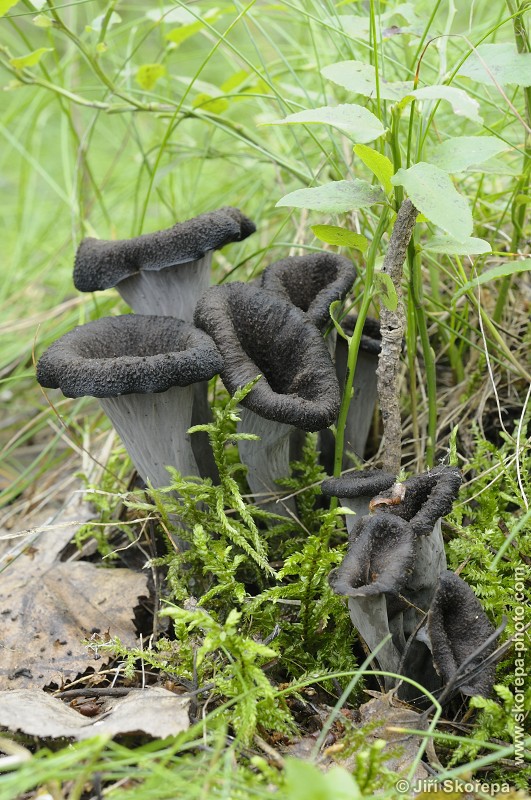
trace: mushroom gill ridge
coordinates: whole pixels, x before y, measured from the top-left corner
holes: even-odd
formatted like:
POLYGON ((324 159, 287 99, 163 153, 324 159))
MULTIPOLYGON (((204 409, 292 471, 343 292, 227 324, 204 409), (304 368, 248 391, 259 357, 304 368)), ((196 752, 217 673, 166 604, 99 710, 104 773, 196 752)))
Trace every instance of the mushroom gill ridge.
POLYGON ((244 406, 266 419, 287 424, 308 431, 321 430, 333 423, 339 410, 340 393, 332 362, 320 333, 303 312, 285 299, 254 285, 234 283, 210 288, 198 302, 194 318, 195 324, 209 334, 216 344, 224 360, 221 377, 230 394, 260 375, 264 376, 242 402, 244 406))

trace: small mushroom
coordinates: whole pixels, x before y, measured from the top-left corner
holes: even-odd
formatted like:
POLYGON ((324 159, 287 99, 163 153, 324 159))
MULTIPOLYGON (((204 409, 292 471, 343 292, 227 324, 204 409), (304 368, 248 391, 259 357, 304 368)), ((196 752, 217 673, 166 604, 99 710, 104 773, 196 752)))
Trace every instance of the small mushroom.
MULTIPOLYGON (((352 622, 372 652, 390 632, 393 638, 384 644, 375 657, 383 671, 398 673, 405 644, 401 628, 401 615, 404 604, 399 597, 413 568, 415 555, 415 535, 409 524, 400 518, 389 515, 375 515, 358 517, 350 534, 348 552, 339 568, 331 573, 329 580, 335 592, 348 597, 349 612, 352 622)), ((392 688, 395 679, 386 677, 384 681, 387 688, 392 688)))
MULTIPOLYGON (((265 290, 273 292, 286 299, 306 313, 314 325, 323 332, 331 321, 329 308, 332 302, 344 299, 354 283, 356 276, 356 269, 350 260, 337 254, 326 252, 321 252, 308 255, 288 257, 266 267, 261 277, 261 285, 265 290)), ((292 432, 290 439, 290 460, 299 460, 302 456, 305 437, 304 432, 297 429, 292 432)), ((333 357, 335 347, 336 333, 333 328, 326 338, 327 347, 333 357)), ((332 451, 334 438, 332 432, 326 429, 320 433, 320 438, 327 435, 332 451)))
POLYGON ((452 572, 448 571, 440 575, 437 590, 428 617, 427 632, 436 670, 445 684, 454 681, 461 692, 466 695, 480 695, 487 696, 491 693, 495 675, 495 666, 490 664, 481 670, 481 663, 496 649, 496 638, 492 639, 486 647, 481 647, 495 632, 473 591, 460 577, 452 572), (477 657, 470 658, 478 650, 477 657))
POLYGON ((173 316, 186 321, 192 321, 196 302, 209 285, 212 253, 230 243, 243 240, 256 230, 255 225, 236 208, 227 207, 216 211, 205 213, 185 222, 179 223, 168 229, 126 240, 109 241, 87 238, 82 241, 76 254, 74 270, 74 284, 79 291, 92 292, 114 287, 136 313, 173 316))
POLYGON ((208 380, 221 370, 222 359, 210 337, 189 323, 171 317, 135 315, 102 318, 75 328, 53 343, 40 358, 37 367, 37 379, 44 388, 60 388, 66 397, 92 396, 97 398, 120 436, 134 464, 142 478, 157 488, 170 483, 166 467, 170 465, 186 476, 199 475, 188 432, 191 422, 194 382, 208 380))
MULTIPOLYGON (((285 299, 254 285, 234 283, 210 288, 198 302, 194 319, 196 324, 212 336, 223 358, 222 380, 231 394, 261 374, 261 379, 241 403, 244 407, 238 428, 239 432, 257 434, 261 441, 238 441, 240 456, 248 469, 248 483, 254 496, 278 492, 277 480, 289 474, 289 438, 293 428, 314 431, 327 427, 335 420, 339 407, 339 390, 333 365, 321 335, 305 314, 285 299)), ((277 504, 269 503, 266 508, 282 513, 277 504)))
POLYGON ((355 471, 349 472, 338 478, 330 478, 322 482, 321 490, 324 495, 331 497, 339 497, 341 505, 353 511, 356 516, 346 515, 346 524, 349 535, 353 533, 357 518, 369 514, 369 501, 377 494, 391 487, 395 482, 395 475, 379 470, 374 470, 355 471))
POLYGON ((288 300, 307 314, 309 318, 316 327, 323 330, 330 321, 329 308, 332 302, 344 299, 356 279, 356 271, 352 262, 343 256, 327 252, 322 252, 309 255, 288 257, 272 264, 265 269, 262 275, 261 285, 265 290, 272 291, 288 300))
MULTIPOLYGON (((447 568, 441 529, 441 517, 449 513, 457 496, 461 482, 460 471, 454 467, 438 467, 426 473, 410 478, 403 483, 395 483, 391 475, 377 471, 355 473, 323 482, 323 492, 343 497, 351 495, 356 503, 381 481, 383 490, 368 504, 372 515, 355 517, 349 533, 349 547, 344 562, 331 577, 331 583, 336 592, 348 595, 351 618, 366 642, 380 641, 391 631, 394 650, 386 647, 377 657, 383 669, 395 671, 397 653, 401 658, 403 674, 415 679, 432 690, 437 684, 430 655, 421 637, 415 636, 426 612, 431 606, 440 576, 447 568), (379 595, 385 595, 387 606, 386 622, 382 624, 382 601, 379 595), (373 594, 378 596, 373 609, 369 599, 373 594), (360 582, 365 575, 370 576, 370 583, 360 582), (363 604, 357 602, 363 596, 363 604), (380 627, 370 629, 378 623, 380 627)), ((404 698, 411 696, 407 686, 401 691, 404 698)))

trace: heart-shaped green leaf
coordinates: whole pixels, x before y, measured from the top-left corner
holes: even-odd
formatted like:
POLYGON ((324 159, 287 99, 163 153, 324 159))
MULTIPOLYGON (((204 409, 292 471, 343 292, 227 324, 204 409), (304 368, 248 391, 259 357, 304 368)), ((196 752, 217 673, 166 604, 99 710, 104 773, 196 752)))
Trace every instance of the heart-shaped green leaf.
POLYGON ((344 104, 336 106, 325 106, 294 113, 281 120, 274 121, 268 124, 279 125, 308 124, 327 124, 340 130, 360 142, 367 142, 375 140, 385 133, 385 128, 377 117, 365 107, 354 104, 344 104))
POLYGON ((434 165, 423 162, 419 162, 408 169, 399 169, 392 179, 392 184, 403 186, 416 207, 426 218, 456 239, 463 241, 469 238, 472 232, 473 224, 471 211, 466 199, 457 192, 448 174, 434 165))
POLYGON ((429 162, 450 173, 462 171, 480 164, 507 149, 506 143, 493 136, 462 136, 448 139, 432 150, 429 162))
POLYGON ((368 182, 355 179, 350 181, 340 181, 329 183, 319 187, 296 190, 286 195, 277 202, 276 206, 287 206, 334 213, 349 211, 385 201, 385 196, 382 190, 378 187, 371 186, 368 182))
POLYGON ((359 144, 354 147, 354 152, 373 173, 382 185, 387 195, 390 194, 392 190, 391 178, 394 172, 393 164, 388 157, 369 147, 363 144, 359 144))
POLYGON ((331 245, 356 248, 362 252, 366 252, 368 245, 368 241, 365 236, 356 233, 343 227, 331 225, 315 225, 310 227, 315 236, 320 240, 331 245))
POLYGON ((423 249, 431 252, 452 255, 466 255, 483 254, 492 252, 491 244, 481 238, 471 237, 463 241, 459 241, 448 235, 440 235, 432 238, 423 245, 423 249))
POLYGON ((53 48, 49 48, 43 47, 29 53, 24 56, 13 58, 10 59, 10 64, 17 69, 21 69, 36 65, 40 60, 44 54, 53 50, 53 48))
MULTIPOLYGON (((322 69, 322 75, 329 80, 355 93, 368 97, 376 98, 376 74, 374 66, 358 61, 344 61, 329 65, 322 69)), ((382 100, 399 101, 413 90, 413 82, 395 82, 387 83, 380 77, 380 96, 382 100)))
POLYGON ((531 86, 531 53, 519 53, 515 45, 510 43, 500 44, 482 44, 478 46, 475 52, 470 55, 460 68, 459 75, 465 76, 483 84, 491 84, 531 86))

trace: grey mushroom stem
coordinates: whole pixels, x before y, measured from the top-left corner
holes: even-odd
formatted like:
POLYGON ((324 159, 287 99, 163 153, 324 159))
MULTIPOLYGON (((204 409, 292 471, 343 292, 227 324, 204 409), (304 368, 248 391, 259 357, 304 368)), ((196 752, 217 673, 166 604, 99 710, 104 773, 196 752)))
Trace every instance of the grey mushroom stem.
POLYGON ((192 322, 195 305, 199 298, 209 286, 213 252, 209 251, 202 258, 179 265, 174 265, 157 271, 143 270, 119 282, 115 288, 132 310, 139 314, 169 316, 192 322))
POLYGON ((241 461, 247 468, 247 482, 257 504, 269 512, 284 515, 289 512, 296 513, 296 506, 293 498, 285 500, 281 498, 275 499, 280 489, 277 480, 289 474, 291 434, 294 430, 292 426, 264 419, 249 409, 241 408, 238 432, 258 435, 260 440, 238 440, 238 449, 241 461))
MULTIPOLYGON (((210 288, 198 303, 194 317, 196 324, 212 336, 224 360, 221 378, 231 394, 260 375, 260 379, 241 403, 252 414, 245 414, 239 427, 239 431, 260 436, 260 441, 239 441, 241 460, 248 467, 251 490, 259 502, 265 491, 278 491, 277 479, 289 476, 289 434, 296 428, 306 431, 322 430, 334 421, 339 407, 339 390, 334 368, 320 333, 305 313, 283 297, 253 285, 234 283, 210 288)), ((289 511, 278 502, 263 505, 274 513, 288 515, 289 511)))
POLYGON ((146 483, 158 488, 168 485, 169 481, 167 466, 172 466, 184 476, 199 476, 199 471, 194 454, 190 435, 187 431, 191 426, 194 385, 185 387, 172 387, 164 392, 153 394, 133 394, 98 399, 99 403, 122 440, 138 473, 146 483))
MULTIPOLYGON (((175 225, 171 228, 127 240, 107 241, 90 238, 84 240, 79 246, 74 267, 74 284, 82 291, 94 291, 114 287, 135 313, 145 315, 170 316, 192 323, 196 303, 209 286, 213 252, 232 242, 241 241, 255 231, 255 224, 236 208, 226 207, 175 225)), ((193 437, 192 446, 201 476, 218 480, 217 470, 206 433, 198 433, 193 437)), ((192 424, 203 424, 211 419, 207 382, 197 382, 194 387, 193 413, 192 424)))
POLYGON ((37 378, 43 387, 60 388, 67 397, 93 396, 97 398, 123 441, 137 470, 145 482, 157 488, 169 485, 171 479, 165 467, 173 467, 184 476, 199 476, 188 430, 191 425, 194 383, 210 379, 222 368, 222 359, 210 337, 190 324, 171 317, 135 315, 102 318, 74 329, 52 344, 37 363, 37 378))

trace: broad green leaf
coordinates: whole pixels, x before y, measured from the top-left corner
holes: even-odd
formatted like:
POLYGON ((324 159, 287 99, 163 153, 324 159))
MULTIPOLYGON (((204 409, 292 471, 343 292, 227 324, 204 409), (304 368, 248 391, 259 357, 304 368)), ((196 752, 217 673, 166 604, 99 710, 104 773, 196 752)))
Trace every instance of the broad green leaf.
POLYGON ((438 145, 431 153, 429 162, 450 173, 462 171, 479 164, 498 154, 507 148, 506 144, 493 136, 463 136, 449 139, 438 145))
POLYGON ((142 64, 137 71, 135 78, 138 84, 144 89, 149 91, 154 87, 159 79, 166 75, 167 71, 165 65, 158 63, 151 64, 142 64))
POLYGON ((190 38, 203 29, 203 24, 201 20, 197 20, 192 23, 174 29, 166 34, 165 38, 172 42, 173 44, 178 45, 190 38))
POLYGON ((345 180, 329 183, 319 187, 297 190, 286 195, 277 202, 276 207, 287 206, 335 213, 349 211, 385 201, 385 195, 379 187, 375 187, 364 181, 356 179, 349 181, 345 180))
POLYGON ((450 103, 455 114, 464 117, 481 124, 483 120, 479 114, 479 103, 468 95, 464 90, 453 86, 441 85, 424 86, 408 93, 417 100, 444 100, 450 103))
POLYGON ((320 240, 328 244, 355 248, 363 252, 367 251, 368 241, 365 236, 356 233, 340 226, 328 225, 315 225, 310 227, 315 236, 320 240))
MULTIPOLYGON (((421 22, 412 3, 404 3, 386 11, 379 9, 376 31, 376 37, 379 42, 400 34, 413 33, 418 37, 421 26, 421 22)), ((369 41, 370 37, 370 17, 356 14, 340 14, 334 16, 331 22, 335 24, 339 23, 344 31, 354 39, 369 41)), ((338 8, 351 4, 346 1, 338 4, 338 8)))
POLYGON ((393 165, 388 157, 369 147, 363 144, 359 144, 354 147, 354 152, 373 173, 381 183, 386 193, 390 194, 393 188, 391 182, 391 178, 394 173, 393 165))
POLYGON ((220 88, 224 92, 229 93, 240 86, 245 82, 249 75, 248 71, 240 70, 232 75, 226 80, 222 83, 220 88))
POLYGON ((527 259, 520 261, 515 261, 504 264, 498 265, 487 270, 477 277, 461 286, 452 299, 456 300, 469 290, 493 280, 524 272, 531 271, 531 259, 527 259))
POLYGON ((374 272, 374 278, 376 294, 380 297, 382 304, 390 311, 395 312, 398 306, 398 299, 396 291, 391 278, 387 273, 380 271, 374 272))
POLYGON ((53 50, 53 48, 49 48, 43 47, 29 53, 24 56, 13 58, 10 59, 10 64, 17 69, 21 69, 36 65, 40 60, 44 54, 53 50))
POLYGON ((472 232, 473 223, 472 216, 467 200, 457 192, 448 174, 432 164, 421 162, 407 169, 399 169, 392 179, 393 185, 402 185, 416 207, 426 218, 452 236, 461 241, 469 238, 472 232))
POLYGON ((277 125, 306 124, 326 124, 336 128, 350 135, 359 141, 364 142, 372 141, 385 134, 385 128, 374 114, 362 106, 354 104, 344 104, 333 107, 325 106, 295 113, 288 116, 284 119, 275 121, 269 124, 277 125))
POLYGON ((284 795, 291 800, 361 800, 362 794, 353 776, 342 767, 334 766, 326 773, 321 772, 313 763, 291 757, 286 758, 284 774, 285 778, 284 795))
POLYGON ((513 159, 513 163, 508 163, 506 158, 491 157, 488 161, 482 163, 481 168, 481 172, 499 176, 504 175, 519 178, 521 173, 521 169, 513 159))
MULTIPOLYGON (((321 70, 323 76, 329 80, 355 93, 368 97, 376 97, 376 72, 374 66, 359 61, 351 60, 328 65, 321 70)), ((385 100, 398 101, 413 91, 413 82, 395 82, 387 83, 380 77, 380 97, 385 100)))
POLYGON ((199 93, 194 99, 191 107, 195 108, 219 115, 229 108, 229 102, 224 97, 216 96, 206 93, 199 93))
POLYGON ((17 4, 18 0, 0 0, 0 17, 6 14, 11 8, 17 4))
MULTIPOLYGON (((186 24, 181 25, 181 27, 173 29, 166 34, 166 38, 174 44, 178 45, 202 30, 208 30, 201 19, 196 19, 194 15, 189 13, 188 18, 194 19, 186 24)), ((222 16, 224 12, 219 9, 215 8, 204 14, 204 19, 210 23, 214 22, 222 16)))
POLYGON ((459 69, 459 75, 467 77, 484 84, 518 85, 526 87, 531 86, 531 53, 519 53, 515 45, 510 43, 501 44, 480 44, 459 69))
POLYGON ((463 241, 459 241, 448 235, 440 235, 432 238, 421 246, 426 250, 432 252, 450 255, 469 255, 489 253, 492 252, 491 246, 487 241, 480 238, 470 237, 463 241))

